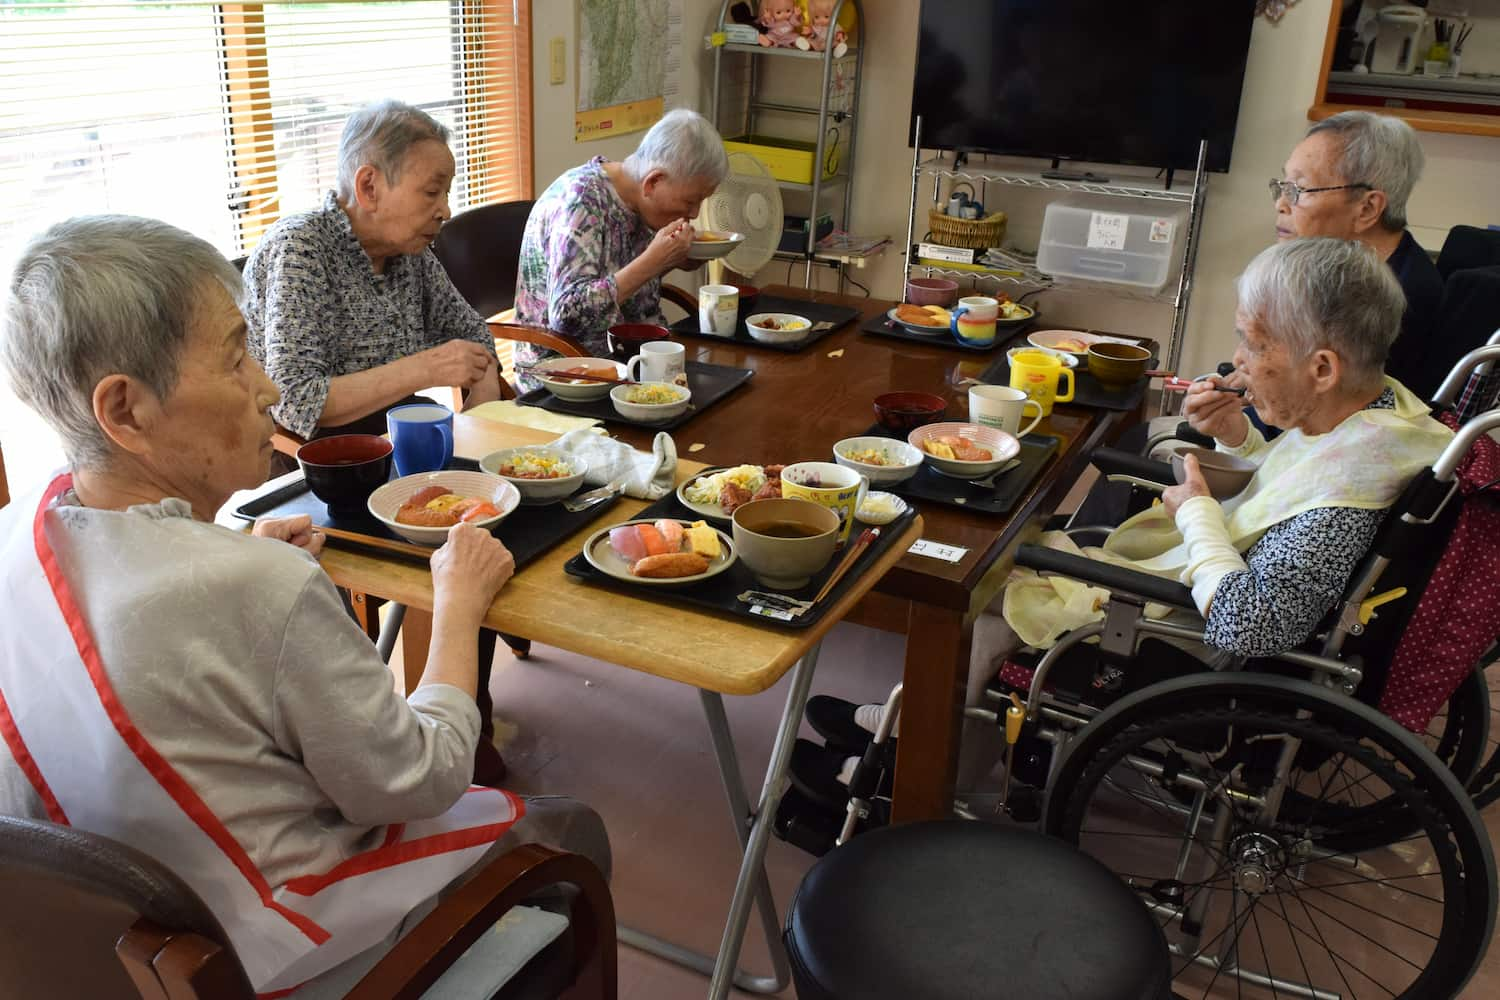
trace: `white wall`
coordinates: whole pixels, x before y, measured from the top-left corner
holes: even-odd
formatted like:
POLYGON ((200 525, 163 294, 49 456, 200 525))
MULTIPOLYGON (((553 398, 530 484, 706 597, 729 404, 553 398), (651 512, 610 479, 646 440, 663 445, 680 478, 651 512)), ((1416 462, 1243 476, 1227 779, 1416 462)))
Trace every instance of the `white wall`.
MULTIPOLYGON (((1332 0, 1301 0, 1276 25, 1258 18, 1254 26, 1231 173, 1212 176, 1182 367, 1189 372, 1204 371, 1233 352, 1234 279, 1251 257, 1273 239, 1273 211, 1265 188, 1307 126, 1306 110, 1312 104, 1332 0)), ((865 0, 865 77, 854 186, 853 230, 891 235, 899 246, 906 232, 911 152, 906 143, 919 5, 913 0, 865 0)), ((1408 212, 1414 233, 1425 246, 1436 250, 1451 225, 1500 223, 1500 139, 1421 132, 1429 165, 1408 212)), ((575 4, 550 2, 534 4, 536 178, 539 190, 561 172, 595 154, 618 158, 632 150, 636 137, 589 143, 573 142, 575 4), (561 87, 547 84, 546 45, 551 36, 565 36, 570 54, 569 80, 561 87)), ((1171 318, 1167 307, 1050 291, 1041 302, 1050 320, 1156 335, 1164 335, 1171 318)), ((706 109, 713 57, 701 46, 717 15, 718 0, 685 0, 684 91, 701 111, 706 109)), ((1011 215, 1010 238, 1035 247, 1044 200, 1030 192, 991 197, 1011 215)), ((893 252, 867 270, 851 272, 879 297, 896 298, 902 294, 901 261, 893 252)), ((785 280, 786 265, 773 263, 758 278, 765 283, 785 280)), ((831 287, 832 274, 819 273, 825 287, 831 287)))

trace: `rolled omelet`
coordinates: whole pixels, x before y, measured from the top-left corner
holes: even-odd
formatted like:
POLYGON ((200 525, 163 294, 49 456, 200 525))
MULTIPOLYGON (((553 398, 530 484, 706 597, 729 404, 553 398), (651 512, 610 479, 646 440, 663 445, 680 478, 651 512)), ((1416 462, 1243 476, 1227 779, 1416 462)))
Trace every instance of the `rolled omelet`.
POLYGON ((701 555, 710 560, 717 558, 721 552, 721 544, 717 531, 710 526, 705 521, 699 520, 686 529, 685 534, 690 551, 701 555))

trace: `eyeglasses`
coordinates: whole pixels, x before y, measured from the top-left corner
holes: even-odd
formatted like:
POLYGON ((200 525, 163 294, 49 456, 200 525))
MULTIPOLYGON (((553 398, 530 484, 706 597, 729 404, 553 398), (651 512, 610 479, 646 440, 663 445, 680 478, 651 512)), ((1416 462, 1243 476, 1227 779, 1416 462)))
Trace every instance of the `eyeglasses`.
POLYGON ((1331 186, 1305 188, 1300 187, 1295 183, 1290 181, 1271 179, 1269 183, 1270 194, 1274 202, 1285 196, 1291 206, 1297 205, 1300 197, 1305 194, 1351 189, 1374 190, 1374 186, 1364 182, 1331 186))

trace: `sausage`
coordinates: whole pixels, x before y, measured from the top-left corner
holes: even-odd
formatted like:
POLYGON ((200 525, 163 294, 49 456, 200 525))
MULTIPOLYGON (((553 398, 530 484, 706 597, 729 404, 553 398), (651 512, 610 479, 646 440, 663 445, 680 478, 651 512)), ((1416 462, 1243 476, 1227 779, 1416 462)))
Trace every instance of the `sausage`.
POLYGON ((451 527, 459 522, 459 515, 451 511, 435 511, 409 502, 402 505, 396 513, 395 519, 398 523, 426 527, 451 527))
POLYGON ((649 578, 671 578, 691 576, 706 572, 709 566, 708 558, 696 552, 679 552, 666 554, 648 556, 636 562, 632 568, 632 573, 637 576, 649 578))

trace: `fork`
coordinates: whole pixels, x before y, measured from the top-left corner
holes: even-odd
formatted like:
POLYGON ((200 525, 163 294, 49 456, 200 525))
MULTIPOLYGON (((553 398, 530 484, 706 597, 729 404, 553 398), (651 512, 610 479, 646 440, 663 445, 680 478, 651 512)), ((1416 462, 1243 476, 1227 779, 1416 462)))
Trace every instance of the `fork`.
POLYGON ((568 512, 580 512, 614 497, 623 490, 626 479, 621 478, 605 485, 567 499, 563 501, 563 505, 568 512))

